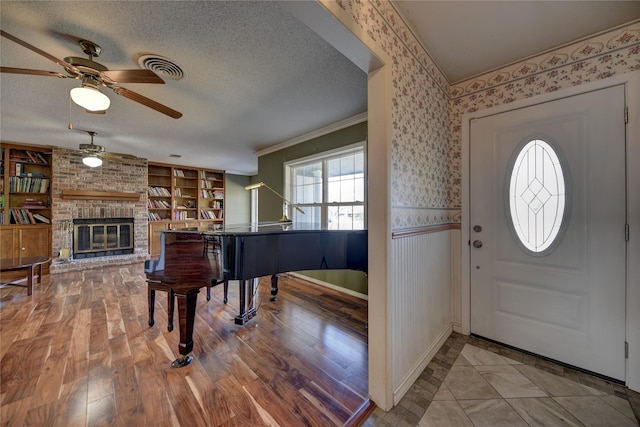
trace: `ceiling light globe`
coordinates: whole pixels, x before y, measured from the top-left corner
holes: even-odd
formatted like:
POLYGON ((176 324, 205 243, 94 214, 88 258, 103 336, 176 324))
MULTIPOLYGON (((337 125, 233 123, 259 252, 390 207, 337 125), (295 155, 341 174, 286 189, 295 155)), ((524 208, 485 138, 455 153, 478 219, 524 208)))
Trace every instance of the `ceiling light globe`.
POLYGON ((72 100, 78 105, 89 111, 103 111, 109 108, 110 104, 110 100, 106 95, 101 93, 98 89, 84 86, 71 89, 70 94, 72 100))
POLYGON ((98 167, 102 165, 102 160, 99 158, 95 156, 87 156, 82 159, 83 164, 85 164, 85 165, 93 168, 98 167))

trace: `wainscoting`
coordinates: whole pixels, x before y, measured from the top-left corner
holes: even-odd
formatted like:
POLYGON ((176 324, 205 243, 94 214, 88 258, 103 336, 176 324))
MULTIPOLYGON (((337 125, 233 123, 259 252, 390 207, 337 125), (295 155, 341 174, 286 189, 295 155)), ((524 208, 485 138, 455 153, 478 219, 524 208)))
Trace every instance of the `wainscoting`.
POLYGON ((390 314, 392 312, 390 340, 394 405, 398 402, 419 376, 452 331, 453 315, 451 251, 453 246, 452 238, 460 235, 448 226, 428 229, 399 235, 393 238, 391 252, 394 256, 391 277, 395 278, 395 282, 389 284, 390 314))

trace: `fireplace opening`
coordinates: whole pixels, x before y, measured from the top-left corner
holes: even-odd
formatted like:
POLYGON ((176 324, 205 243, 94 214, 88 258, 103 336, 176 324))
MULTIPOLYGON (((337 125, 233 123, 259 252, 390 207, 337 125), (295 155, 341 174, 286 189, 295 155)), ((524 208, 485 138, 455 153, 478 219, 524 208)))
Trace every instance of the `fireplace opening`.
POLYGON ((134 218, 98 218, 96 219, 73 219, 73 238, 74 243, 73 254, 73 258, 78 259, 109 256, 131 254, 134 252, 134 218))

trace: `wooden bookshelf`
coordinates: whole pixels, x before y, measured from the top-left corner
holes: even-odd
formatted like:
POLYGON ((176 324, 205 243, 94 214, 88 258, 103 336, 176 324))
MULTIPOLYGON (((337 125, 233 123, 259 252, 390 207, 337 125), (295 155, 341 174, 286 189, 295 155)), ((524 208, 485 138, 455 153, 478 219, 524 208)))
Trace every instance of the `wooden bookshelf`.
POLYGON ((205 225, 224 224, 224 207, 225 175, 224 171, 194 168, 184 166, 149 162, 148 168, 148 191, 147 206, 149 226, 149 253, 154 257, 159 247, 159 229, 194 227, 205 225))
POLYGON ((12 258, 24 256, 51 256, 51 221, 52 217, 51 202, 51 149, 47 147, 34 146, 6 143, 0 143, 0 258, 12 258))
POLYGON ((0 208, 1 212, 0 225, 25 225, 50 224, 51 218, 51 151, 47 149, 3 143, 1 147, 2 161, 0 168, 0 208))

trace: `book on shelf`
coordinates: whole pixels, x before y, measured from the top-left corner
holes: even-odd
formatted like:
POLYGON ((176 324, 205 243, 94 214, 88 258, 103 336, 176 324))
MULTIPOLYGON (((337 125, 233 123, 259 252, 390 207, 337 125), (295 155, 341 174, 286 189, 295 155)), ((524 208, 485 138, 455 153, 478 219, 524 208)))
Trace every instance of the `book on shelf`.
POLYGON ((158 213, 152 212, 148 212, 148 221, 160 221, 164 219, 158 213))
POLYGON ((33 177, 29 177, 11 176, 9 179, 9 186, 11 192, 21 192, 44 193, 48 193, 50 184, 50 179, 44 178, 33 177))
POLYGON ((29 163, 48 165, 49 163, 45 156, 41 153, 36 151, 26 150, 12 150, 10 154, 10 161, 14 162, 29 163))
POLYGON ((36 213, 32 213, 29 209, 19 208, 10 208, 10 221, 15 224, 35 224, 39 222, 50 224, 50 219, 40 214, 36 213))
POLYGON ((153 186, 149 186, 148 188, 148 192, 149 196, 158 197, 171 197, 171 193, 168 188, 163 187, 153 186))
POLYGON ((50 223, 50 219, 38 213, 33 213, 32 215, 34 219, 40 222, 49 224, 50 223))

